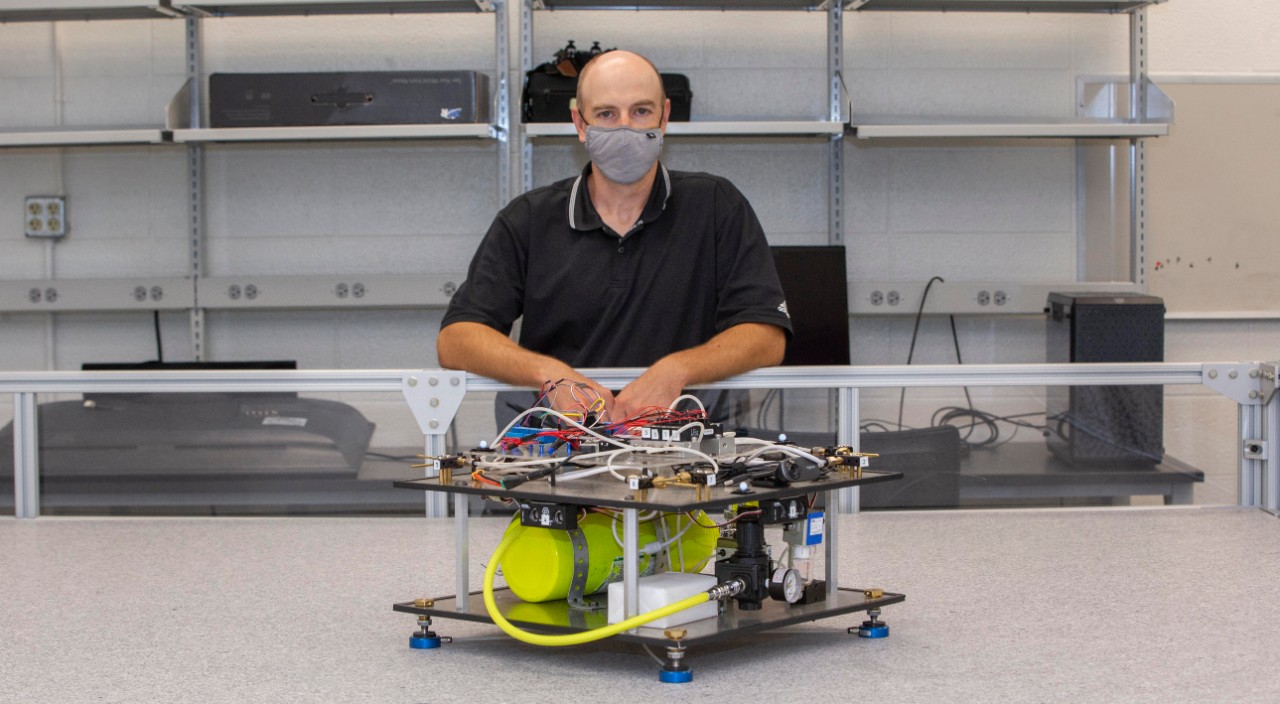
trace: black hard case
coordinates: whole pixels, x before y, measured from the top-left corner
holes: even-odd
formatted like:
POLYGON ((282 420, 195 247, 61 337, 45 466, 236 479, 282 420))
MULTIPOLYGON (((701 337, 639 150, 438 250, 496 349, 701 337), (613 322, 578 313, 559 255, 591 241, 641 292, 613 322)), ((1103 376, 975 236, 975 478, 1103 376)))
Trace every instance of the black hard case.
MULTIPOLYGON (((575 96, 577 87, 577 77, 569 77, 546 72, 540 68, 529 72, 526 76, 522 105, 522 114, 524 123, 571 122, 570 103, 575 96)), ((661 74, 664 89, 672 104, 670 121, 690 121, 692 94, 687 76, 680 74, 661 74)))
POLYGON ((489 122, 489 96, 487 75, 472 71, 381 71, 375 72, 212 74, 209 79, 210 125, 215 128, 240 127, 484 123, 489 122))

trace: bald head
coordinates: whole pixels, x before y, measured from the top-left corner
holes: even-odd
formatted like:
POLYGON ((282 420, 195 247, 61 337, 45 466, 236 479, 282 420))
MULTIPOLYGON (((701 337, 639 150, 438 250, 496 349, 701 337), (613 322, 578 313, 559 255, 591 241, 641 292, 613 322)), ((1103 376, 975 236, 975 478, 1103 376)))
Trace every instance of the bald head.
POLYGON ((596 112, 602 109, 619 111, 628 110, 635 105, 646 102, 660 115, 664 109, 666 98, 659 72, 652 62, 637 53, 616 50, 601 54, 589 61, 579 73, 576 97, 576 104, 580 113, 588 122, 592 122, 596 112))

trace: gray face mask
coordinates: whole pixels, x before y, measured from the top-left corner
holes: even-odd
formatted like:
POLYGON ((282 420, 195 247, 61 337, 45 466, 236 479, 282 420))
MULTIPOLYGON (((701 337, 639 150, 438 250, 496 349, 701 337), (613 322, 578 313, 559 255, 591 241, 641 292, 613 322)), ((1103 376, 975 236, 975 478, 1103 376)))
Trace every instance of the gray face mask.
POLYGON ((610 181, 620 184, 628 185, 639 181, 656 162, 663 143, 663 134, 660 128, 642 130, 625 127, 606 128, 587 126, 585 145, 590 158, 596 168, 610 181))

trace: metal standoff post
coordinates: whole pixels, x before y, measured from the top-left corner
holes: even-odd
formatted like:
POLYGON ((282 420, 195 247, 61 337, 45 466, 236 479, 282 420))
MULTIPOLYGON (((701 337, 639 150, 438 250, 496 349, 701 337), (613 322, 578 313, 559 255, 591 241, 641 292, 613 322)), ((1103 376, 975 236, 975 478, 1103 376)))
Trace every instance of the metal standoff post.
MULTIPOLYGON (((409 647, 415 649, 432 649, 439 648, 444 643, 451 643, 453 638, 439 636, 431 629, 432 621, 431 616, 423 614, 418 616, 419 629, 409 638, 409 647)), ((416 599, 414 605, 419 608, 429 608, 435 604, 431 599, 416 599)))
POLYGON ((879 608, 872 608, 867 611, 869 619, 865 621, 857 628, 850 628, 847 630, 851 633, 856 630, 858 636, 865 638, 886 638, 889 634, 889 626, 878 618, 881 612, 879 608))
POLYGON ((674 642, 666 647, 666 662, 659 671, 659 681, 666 683, 687 683, 692 681, 692 670, 684 660, 686 649, 681 642, 687 633, 686 629, 667 629, 663 634, 674 642))

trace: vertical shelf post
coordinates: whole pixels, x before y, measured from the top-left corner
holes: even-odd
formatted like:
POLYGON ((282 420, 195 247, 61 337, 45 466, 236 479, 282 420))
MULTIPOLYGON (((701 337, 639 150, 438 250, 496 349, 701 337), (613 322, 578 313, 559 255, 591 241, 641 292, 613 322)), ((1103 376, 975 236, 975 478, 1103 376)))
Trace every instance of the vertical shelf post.
MULTIPOLYGON (((532 11, 531 0, 517 0, 520 4, 520 68, 519 77, 522 91, 524 78, 533 65, 532 11)), ((519 138, 520 158, 520 194, 531 190, 533 181, 532 166, 532 143, 523 128, 523 97, 520 101, 521 125, 519 138)))
MULTIPOLYGON (((1130 139, 1130 279, 1144 291, 1147 287, 1146 272, 1146 147, 1143 138, 1130 139)), ((1129 120, 1137 122, 1145 119, 1148 94, 1148 73, 1146 9, 1137 9, 1130 13, 1130 63, 1129 120)))
MULTIPOLYGON (((829 120, 842 123, 842 37, 843 7, 841 2, 831 2, 827 10, 828 16, 827 33, 828 37, 827 82, 829 97, 829 120)), ((844 136, 842 131, 831 136, 829 141, 828 216, 828 244, 838 245, 843 243, 843 158, 844 136)))
MULTIPOLYGON (((205 315, 199 299, 199 282, 203 275, 204 183, 204 147, 197 143, 188 143, 186 147, 189 208, 188 212, 189 238, 189 273, 193 290, 194 305, 190 311, 190 332, 193 356, 196 361, 203 361, 205 357, 205 315)), ((189 100, 189 129, 200 128, 202 110, 202 72, 201 21, 199 17, 189 17, 184 20, 185 24, 187 78, 190 83, 189 100)))
POLYGON ((497 174, 497 190, 498 208, 504 207, 511 198, 510 133, 510 57, 508 13, 507 8, 509 0, 500 0, 494 3, 495 25, 496 88, 497 92, 495 124, 498 157, 497 174))

